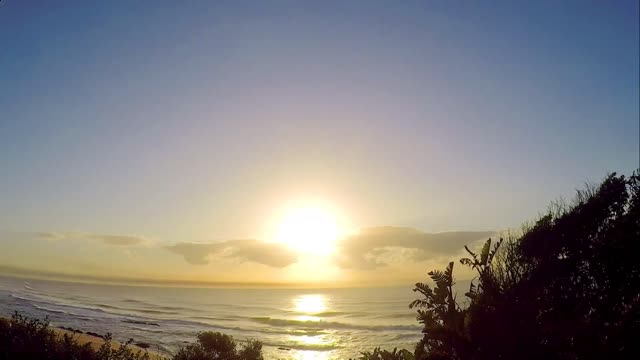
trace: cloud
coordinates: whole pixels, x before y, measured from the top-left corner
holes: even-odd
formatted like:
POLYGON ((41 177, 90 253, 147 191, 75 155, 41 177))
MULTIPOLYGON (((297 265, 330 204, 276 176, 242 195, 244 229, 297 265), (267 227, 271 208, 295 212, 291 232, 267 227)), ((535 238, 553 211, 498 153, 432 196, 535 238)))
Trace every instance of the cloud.
POLYGON ((182 255, 187 262, 191 264, 198 265, 205 265, 209 263, 209 255, 217 252, 220 250, 218 244, 213 244, 191 243, 184 242, 169 246, 165 247, 171 251, 178 254, 182 255))
POLYGON ((145 239, 139 237, 122 235, 93 235, 92 238, 103 241, 105 243, 113 245, 120 245, 124 246, 141 244, 141 243, 145 242, 145 239))
POLYGON ((83 239, 100 241, 106 244, 120 246, 129 246, 142 244, 148 241, 147 239, 141 237, 128 235, 98 234, 94 233, 74 232, 39 232, 34 234, 41 239, 52 240, 81 240, 83 239))
POLYGON ((339 250, 335 259, 338 266, 347 269, 359 269, 363 270, 379 268, 389 264, 405 261, 417 262, 441 256, 453 255, 460 251, 465 245, 493 236, 496 232, 488 231, 477 231, 465 232, 459 231, 435 233, 426 233, 413 228, 385 226, 383 227, 374 227, 362 229, 360 233, 346 238, 341 241, 339 250))
POLYGON ((194 243, 184 242, 165 247, 170 251, 182 255, 188 263, 196 265, 207 265, 210 261, 210 257, 214 255, 217 256, 238 259, 241 261, 248 261, 266 265, 271 267, 282 268, 297 262, 297 256, 283 245, 276 243, 268 243, 252 239, 237 239, 214 243, 194 243))

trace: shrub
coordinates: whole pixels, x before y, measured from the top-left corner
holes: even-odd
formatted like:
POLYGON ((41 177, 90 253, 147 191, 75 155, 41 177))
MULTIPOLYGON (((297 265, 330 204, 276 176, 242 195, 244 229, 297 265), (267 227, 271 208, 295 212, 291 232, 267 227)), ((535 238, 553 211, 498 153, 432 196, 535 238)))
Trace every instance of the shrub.
POLYGON ((640 177, 638 173, 630 177, 610 175, 598 187, 579 192, 571 205, 557 205, 533 225, 525 227, 520 236, 510 236, 505 243, 501 240, 493 246, 490 238, 477 254, 466 248, 470 257, 461 259, 460 263, 477 271, 477 279, 466 294, 470 304, 463 308, 458 304, 452 291, 453 279, 453 262, 443 271, 433 271, 428 274, 436 287, 417 282, 415 290, 423 296, 410 304, 418 309, 418 319, 424 326, 424 337, 417 346, 415 354, 418 359, 582 359, 636 358, 640 355, 637 337, 640 332, 640 263, 637 258, 640 241, 640 177))
MULTIPOLYGON (((16 312, 9 320, 0 318, 0 360, 40 359, 45 360, 150 360, 150 355, 146 351, 135 351, 131 349, 132 339, 118 346, 112 346, 112 334, 103 335, 104 343, 95 351, 88 343, 80 345, 75 337, 67 334, 59 336, 49 326, 48 320, 30 319, 16 312)), ((205 332, 198 334, 197 342, 182 348, 172 359, 177 360, 263 360, 262 349, 262 343, 255 340, 249 340, 241 344, 236 343, 232 336, 216 332, 205 332)))
POLYGON ((232 336, 216 332, 203 332, 198 335, 197 342, 182 348, 173 358, 173 360, 263 360, 262 349, 262 343, 255 340, 249 340, 241 345, 237 344, 235 340, 232 336))
POLYGON ((0 359, 15 360, 25 359, 70 360, 149 360, 149 353, 140 351, 134 352, 129 346, 133 340, 122 344, 118 347, 112 346, 110 333, 105 336, 105 341, 97 351, 91 348, 90 344, 80 345, 74 337, 67 334, 59 336, 50 328, 48 320, 30 319, 16 312, 10 320, 0 319, 0 359))
POLYGON ((392 350, 394 351, 382 350, 378 347, 379 348, 375 348, 373 352, 366 351, 361 353, 361 355, 357 360, 415 360, 414 355, 410 351, 403 349, 398 351, 396 347, 392 350))

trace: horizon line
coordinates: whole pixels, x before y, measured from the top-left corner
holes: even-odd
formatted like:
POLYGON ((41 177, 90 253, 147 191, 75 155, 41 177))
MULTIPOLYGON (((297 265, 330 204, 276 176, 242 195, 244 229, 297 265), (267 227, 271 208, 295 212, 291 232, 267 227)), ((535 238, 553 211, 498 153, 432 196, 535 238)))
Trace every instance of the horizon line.
MULTIPOLYGON (((32 269, 0 264, 0 277, 8 277, 13 278, 89 284, 117 286, 173 287, 180 288, 236 288, 248 289, 252 288, 293 289, 333 289, 356 288, 375 288, 396 287, 405 286, 402 284, 390 284, 375 286, 369 286, 355 283, 351 284, 346 284, 343 282, 334 282, 327 287, 328 283, 273 282, 251 282, 191 280, 169 279, 138 278, 130 277, 110 277, 64 273, 60 272, 32 269)), ((406 286, 413 286, 413 283, 407 283, 406 286)))

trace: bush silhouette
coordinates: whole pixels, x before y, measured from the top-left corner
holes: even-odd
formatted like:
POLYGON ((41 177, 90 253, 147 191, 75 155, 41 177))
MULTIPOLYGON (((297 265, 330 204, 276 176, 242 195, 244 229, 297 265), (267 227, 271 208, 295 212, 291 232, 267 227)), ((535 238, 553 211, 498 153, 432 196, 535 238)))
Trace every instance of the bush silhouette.
POLYGON ((48 320, 30 319, 15 312, 10 320, 0 319, 0 359, 31 359, 64 360, 72 359, 77 360, 149 360, 148 352, 134 351, 129 347, 132 340, 117 347, 111 345, 111 334, 106 335, 104 344, 96 351, 88 344, 80 345, 75 338, 67 334, 59 336, 50 328, 48 320))
POLYGON ((175 360, 263 360, 262 349, 262 345, 259 341, 251 340, 242 345, 237 344, 232 336, 217 332, 203 332, 197 335, 198 341, 183 348, 172 358, 175 360))
POLYGON ((405 349, 399 350, 395 348, 391 351, 386 350, 382 350, 378 347, 379 348, 375 348, 373 352, 362 352, 358 360, 415 360, 414 355, 409 351, 405 349))
MULTIPOLYGON (((30 319, 16 312, 10 320, 0 318, 0 359, 9 359, 84 360, 150 360, 149 354, 145 351, 135 351, 130 348, 133 339, 119 346, 112 346, 112 335, 108 334, 104 336, 104 343, 96 351, 88 344, 80 345, 76 338, 67 334, 59 335, 50 328, 48 320, 30 319)), ((179 360, 263 360, 262 345, 259 341, 249 340, 240 345, 231 336, 215 332, 204 332, 197 335, 197 342, 182 348, 172 359, 179 360)))
POLYGON ((443 271, 433 271, 428 274, 436 287, 417 282, 414 290, 422 295, 409 306, 418 308, 418 320, 424 325, 423 338, 416 347, 415 359, 585 359, 638 358, 638 337, 640 333, 640 263, 637 259, 640 242, 640 181, 637 172, 630 177, 610 175, 597 187, 579 191, 573 204, 557 204, 533 225, 524 227, 521 236, 510 234, 493 245, 490 238, 477 254, 466 248, 470 256, 459 261, 475 270, 478 275, 465 295, 469 301, 465 308, 460 305, 452 291, 454 262, 443 271))

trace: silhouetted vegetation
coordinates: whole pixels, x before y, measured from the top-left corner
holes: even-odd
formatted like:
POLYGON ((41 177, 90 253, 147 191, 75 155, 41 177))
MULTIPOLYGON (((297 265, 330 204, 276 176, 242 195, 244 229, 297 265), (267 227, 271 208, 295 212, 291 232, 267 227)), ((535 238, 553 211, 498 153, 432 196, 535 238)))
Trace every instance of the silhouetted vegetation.
MULTIPOLYGON (((130 347, 132 339, 123 344, 113 347, 111 334, 102 335, 94 334, 105 342, 96 350, 88 343, 80 344, 75 336, 67 334, 57 334, 50 326, 48 320, 30 319, 16 312, 9 320, 0 318, 0 359, 7 359, 86 360, 150 360, 150 355, 145 351, 135 350, 130 347)), ((178 360, 263 360, 261 341, 249 340, 239 345, 232 336, 216 332, 203 332, 197 335, 197 342, 182 348, 172 359, 178 360)), ((77 329, 64 328, 74 333, 81 333, 77 329)))
POLYGON ((414 354, 409 351, 405 349, 399 350, 394 347, 393 351, 383 350, 379 348, 375 348, 373 352, 362 352, 358 360, 415 360, 414 354))
POLYGON ((613 174, 607 177, 599 187, 579 191, 573 204, 557 204, 533 225, 524 227, 521 236, 510 235, 493 244, 490 238, 477 254, 466 248, 470 256, 459 261, 475 270, 478 275, 466 294, 468 304, 461 307, 452 291, 454 262, 443 271, 431 271, 429 275, 435 286, 417 283, 414 290, 423 296, 409 305, 418 308, 418 319, 424 326, 424 337, 416 346, 415 359, 592 359, 633 358, 638 355, 638 339, 640 335, 640 263, 637 259, 640 239, 640 181, 637 173, 629 178, 613 174))
POLYGON ((59 335, 50 328, 48 320, 29 319, 15 312, 10 320, 0 319, 0 359, 20 359, 75 360, 149 360, 149 355, 145 352, 132 350, 129 346, 133 340, 117 346, 112 346, 110 333, 104 336, 104 343, 96 351, 88 344, 79 344, 76 338, 67 334, 59 335))
POLYGON ((233 337, 228 335, 217 332, 203 332, 198 335, 198 341, 183 348, 172 358, 175 360, 216 360, 220 359, 229 360, 263 360, 262 349, 262 343, 255 340, 250 340, 241 345, 236 342, 233 337))

